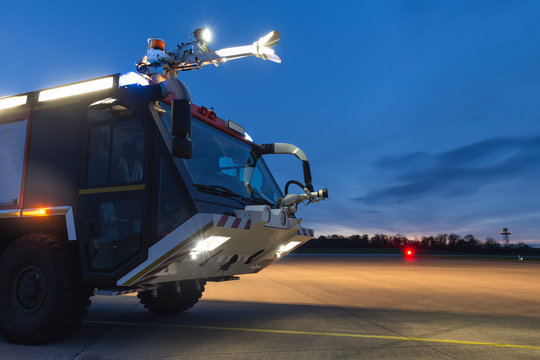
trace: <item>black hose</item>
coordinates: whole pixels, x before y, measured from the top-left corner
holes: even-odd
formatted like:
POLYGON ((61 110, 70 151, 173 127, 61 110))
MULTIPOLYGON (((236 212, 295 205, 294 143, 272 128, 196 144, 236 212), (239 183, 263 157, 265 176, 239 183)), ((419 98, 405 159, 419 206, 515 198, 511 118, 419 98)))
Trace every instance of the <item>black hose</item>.
POLYGON ((290 180, 286 183, 285 188, 285 195, 289 194, 288 193, 288 189, 289 185, 293 184, 297 185, 303 189, 306 187, 306 186, 298 181, 294 180, 290 180))

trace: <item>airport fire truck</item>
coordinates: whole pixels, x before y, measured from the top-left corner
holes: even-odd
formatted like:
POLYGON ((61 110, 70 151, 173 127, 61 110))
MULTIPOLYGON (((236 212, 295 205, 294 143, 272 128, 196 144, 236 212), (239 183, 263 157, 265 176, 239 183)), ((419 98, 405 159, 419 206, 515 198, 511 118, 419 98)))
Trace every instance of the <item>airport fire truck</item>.
POLYGON ((328 197, 326 189, 314 191, 308 159, 299 147, 285 143, 255 144, 240 124, 218 117, 214 111, 192 103, 188 89, 177 77, 178 73, 247 56, 280 62, 272 47, 279 41, 279 32, 273 31, 250 45, 212 51, 208 46, 210 31, 197 28, 189 42, 180 44, 171 52, 167 52, 165 40, 150 37, 146 55, 137 63, 136 72, 113 75, 0 99, 0 330, 4 338, 14 343, 35 344, 53 341, 69 334, 79 325, 85 315, 93 293, 118 295, 137 292, 141 303, 152 312, 168 314, 190 309, 202 295, 206 282, 236 280, 239 274, 257 273, 314 236, 313 230, 301 227, 301 220, 295 216, 299 204, 313 203, 328 197), (282 193, 262 156, 269 154, 292 154, 302 162, 304 179, 288 181, 282 193), (297 194, 288 192, 292 184, 300 189, 297 194))

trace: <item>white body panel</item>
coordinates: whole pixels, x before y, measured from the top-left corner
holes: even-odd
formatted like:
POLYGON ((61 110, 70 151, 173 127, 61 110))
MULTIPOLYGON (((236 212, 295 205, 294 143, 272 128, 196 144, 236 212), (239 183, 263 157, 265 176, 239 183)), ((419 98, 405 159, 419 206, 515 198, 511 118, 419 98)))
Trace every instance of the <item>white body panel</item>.
POLYGON ((26 139, 27 119, 17 121, 0 123, 0 206, 17 206, 20 202, 20 194, 22 183, 22 177, 26 139))

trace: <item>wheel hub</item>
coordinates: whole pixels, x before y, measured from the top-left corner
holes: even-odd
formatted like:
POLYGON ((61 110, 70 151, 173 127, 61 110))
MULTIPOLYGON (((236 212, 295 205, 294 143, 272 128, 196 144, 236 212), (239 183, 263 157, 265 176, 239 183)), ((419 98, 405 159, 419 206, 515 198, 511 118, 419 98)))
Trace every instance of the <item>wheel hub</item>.
POLYGON ((44 274, 40 269, 34 266, 27 266, 19 271, 16 277, 13 288, 13 297, 14 303, 18 309, 24 312, 32 312, 38 310, 44 302, 46 291, 46 283, 44 274))

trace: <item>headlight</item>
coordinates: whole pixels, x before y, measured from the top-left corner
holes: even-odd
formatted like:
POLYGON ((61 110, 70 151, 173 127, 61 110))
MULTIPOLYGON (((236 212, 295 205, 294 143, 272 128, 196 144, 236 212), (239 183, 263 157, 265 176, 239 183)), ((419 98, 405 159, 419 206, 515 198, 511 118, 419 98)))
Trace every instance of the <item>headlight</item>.
POLYGON ((300 244, 300 241, 292 241, 288 243, 279 247, 276 253, 277 258, 282 256, 282 254, 287 253, 293 249, 295 247, 300 244))
POLYGON ((285 212, 281 209, 271 209, 272 217, 278 218, 276 219, 279 221, 274 220, 273 223, 276 224, 276 222, 283 226, 287 223, 287 216, 285 212))
POLYGON ((191 250, 190 254, 192 258, 196 258, 198 254, 202 252, 211 251, 222 245, 222 244, 230 239, 230 237, 218 236, 210 236, 206 238, 198 241, 195 247, 191 250))
POLYGON ((271 210, 269 206, 266 206, 263 211, 262 218, 262 220, 266 222, 267 223, 271 220, 271 216, 272 216, 271 210))

